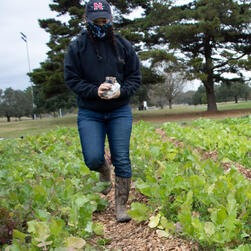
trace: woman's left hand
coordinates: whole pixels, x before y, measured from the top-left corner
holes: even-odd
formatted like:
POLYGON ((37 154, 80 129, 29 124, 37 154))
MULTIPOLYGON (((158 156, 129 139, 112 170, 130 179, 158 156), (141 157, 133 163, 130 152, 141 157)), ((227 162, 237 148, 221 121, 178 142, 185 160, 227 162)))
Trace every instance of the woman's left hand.
POLYGON ((110 100, 111 99, 115 99, 120 97, 120 89, 119 87, 118 91, 111 96, 109 97, 100 97, 103 99, 110 100))

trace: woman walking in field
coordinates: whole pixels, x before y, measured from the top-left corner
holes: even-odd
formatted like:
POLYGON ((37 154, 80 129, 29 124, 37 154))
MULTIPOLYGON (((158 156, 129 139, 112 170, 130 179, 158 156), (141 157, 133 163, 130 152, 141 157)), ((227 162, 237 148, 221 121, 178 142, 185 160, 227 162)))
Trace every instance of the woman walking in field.
POLYGON ((79 109, 78 114, 78 127, 84 160, 89 169, 100 173, 100 181, 110 183, 110 185, 103 190, 103 194, 108 194, 112 188, 111 179, 111 170, 107 161, 104 157, 104 148, 105 138, 107 134, 111 155, 111 159, 115 169, 115 206, 116 218, 118 222, 126 222, 131 219, 126 213, 126 205, 129 194, 132 173, 129 152, 129 148, 132 124, 132 115, 129 103, 130 98, 136 91, 140 85, 141 81, 141 76, 138 58, 131 44, 119 35, 113 33, 111 8, 106 0, 91 0, 87 3, 86 10, 86 28, 77 39, 70 44, 65 59, 64 71, 66 84, 77 96, 78 105, 79 109))

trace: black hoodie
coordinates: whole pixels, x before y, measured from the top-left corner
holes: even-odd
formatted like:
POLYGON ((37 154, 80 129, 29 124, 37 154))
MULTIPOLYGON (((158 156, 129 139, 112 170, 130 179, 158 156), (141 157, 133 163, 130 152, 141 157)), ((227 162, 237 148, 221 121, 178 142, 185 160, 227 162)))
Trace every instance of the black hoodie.
POLYGON ((115 37, 120 57, 126 63, 120 62, 116 55, 109 39, 105 38, 95 40, 96 45, 102 58, 101 60, 98 60, 96 51, 85 30, 77 39, 70 44, 65 58, 64 67, 64 77, 67 85, 78 97, 78 106, 100 112, 108 112, 120 107, 129 103, 130 98, 137 90, 141 83, 141 75, 140 71, 139 60, 131 44, 127 40, 116 34, 115 37), (121 86, 121 93, 120 98, 108 100, 101 99, 98 95, 98 88, 105 80, 106 76, 116 77, 117 80, 121 86))

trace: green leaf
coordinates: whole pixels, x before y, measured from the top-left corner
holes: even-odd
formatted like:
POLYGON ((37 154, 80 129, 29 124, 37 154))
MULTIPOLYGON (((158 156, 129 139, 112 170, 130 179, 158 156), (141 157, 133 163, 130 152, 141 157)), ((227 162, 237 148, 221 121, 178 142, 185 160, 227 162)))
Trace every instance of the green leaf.
POLYGON ((69 248, 76 249, 80 249, 84 247, 86 245, 86 241, 81 238, 72 237, 68 237, 66 241, 66 246, 69 248))
POLYGON ((78 195, 78 196, 75 200, 75 204, 79 209, 81 207, 85 204, 89 202, 89 198, 86 196, 82 195, 78 195))
POLYGON ((235 219, 237 212, 237 205, 235 197, 235 193, 233 192, 232 192, 228 194, 227 199, 228 203, 227 206, 228 214, 233 216, 235 219))
POLYGON ((81 165, 80 170, 81 175, 84 176, 90 175, 90 169, 84 165, 81 165))
POLYGON ((35 201, 44 202, 46 195, 46 191, 44 187, 42 186, 37 185, 33 187, 34 197, 34 199, 35 201))
POLYGON ((103 246, 111 242, 113 240, 111 239, 99 239, 97 242, 98 244, 103 246))
POLYGON ((160 221, 160 219, 161 215, 159 214, 155 216, 151 216, 150 219, 148 226, 151 228, 153 228, 157 227, 160 221))
POLYGON ((156 230, 156 232, 159 238, 165 237, 166 238, 170 237, 170 235, 167 231, 161 230, 156 230))
POLYGON ((28 225, 28 232, 32 233, 36 237, 35 239, 39 242, 44 242, 50 235, 50 230, 46 222, 43 222, 31 221, 27 223, 28 225))
POLYGON ((224 157, 221 161, 223 163, 231 163, 231 160, 227 158, 224 157))
POLYGON ((151 197, 152 195, 152 189, 151 184, 148 184, 139 180, 138 179, 136 187, 140 190, 141 193, 147 196, 151 197))
POLYGON ((215 233, 215 227, 213 223, 211 222, 206 222, 204 226, 204 230, 207 236, 210 237, 215 233))
POLYGON ((13 244, 11 245, 7 247, 6 247, 4 251, 22 251, 18 245, 17 244, 13 244))
MULTIPOLYGON (((199 220, 200 219, 196 217, 192 217, 192 225, 195 231, 195 232, 199 238, 200 240, 204 240, 204 223, 199 220)), ((189 225, 188 228, 189 230, 189 225)))
POLYGON ((98 222, 94 222, 92 227, 93 231, 96 235, 103 236, 104 236, 103 228, 103 224, 98 222))
POLYGON ((71 226, 77 226, 78 222, 79 216, 77 208, 71 208, 69 215, 68 225, 71 226))
POLYGON ((162 216, 160 222, 160 224, 166 231, 175 232, 176 228, 176 227, 173 222, 169 222, 166 217, 162 216))
POLYGON ((151 153, 153 158, 157 158, 159 156, 160 152, 160 147, 158 146, 154 146, 150 148, 151 153))
POLYGON ((171 161, 174 160, 177 154, 175 153, 168 153, 167 155, 166 153, 166 158, 171 161))
POLYGON ((56 218, 52 218, 50 221, 49 225, 50 229, 52 235, 57 236, 59 236, 63 234, 64 230, 65 223, 62 219, 56 218))
POLYGON ((69 248, 59 247, 57 247, 53 250, 56 251, 69 251, 69 248))
POLYGON ((226 250, 229 251, 250 251, 251 249, 251 245, 249 244, 245 244, 247 245, 241 245, 239 246, 235 249, 230 249, 232 250, 228 249, 226 250))
POLYGON ((41 209, 37 210, 36 214, 36 218, 37 216, 40 220, 45 221, 49 219, 50 215, 51 214, 44 210, 39 210, 41 209))
POLYGON ((93 230, 92 225, 93 227, 93 222, 91 221, 89 221, 86 226, 84 230, 89 233, 92 233, 92 228, 93 230))
POLYGON ((25 241, 26 234, 23 233, 15 229, 13 231, 13 238, 18 239, 22 241, 25 241))
POLYGON ((227 213, 225 209, 223 208, 219 209, 213 209, 211 213, 211 219, 214 224, 218 225, 222 225, 225 220, 227 217, 227 213))
POLYGON ((131 216, 135 221, 140 222, 148 219, 150 214, 150 209, 144 204, 137 202, 135 202, 131 204, 131 209, 127 211, 127 214, 131 216))

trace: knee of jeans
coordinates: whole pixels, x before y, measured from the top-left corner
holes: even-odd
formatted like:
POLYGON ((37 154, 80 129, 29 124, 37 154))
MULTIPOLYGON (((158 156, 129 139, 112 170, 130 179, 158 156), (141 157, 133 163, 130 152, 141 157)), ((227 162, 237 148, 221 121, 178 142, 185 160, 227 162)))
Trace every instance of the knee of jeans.
POLYGON ((91 157, 85 158, 85 162, 87 166, 90 170, 96 171, 97 170, 101 167, 104 162, 104 157, 102 156, 103 157, 96 156, 91 157))
POLYGON ((115 175, 123 178, 131 178, 132 174, 131 166, 130 165, 128 166, 118 166, 120 167, 116 166, 118 167, 115 166, 115 175))
POLYGON ((115 172, 116 176, 122 177, 125 178, 130 178, 132 175, 131 164, 130 159, 126 158, 127 159, 112 160, 112 162, 115 168, 115 172))

